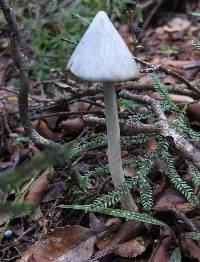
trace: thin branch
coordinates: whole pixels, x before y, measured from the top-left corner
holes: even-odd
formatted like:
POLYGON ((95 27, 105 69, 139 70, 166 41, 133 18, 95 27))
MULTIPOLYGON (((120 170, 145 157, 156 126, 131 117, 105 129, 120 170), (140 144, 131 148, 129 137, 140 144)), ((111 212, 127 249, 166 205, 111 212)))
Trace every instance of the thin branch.
MULTIPOLYGON (((39 98, 29 95, 28 96, 28 97, 38 102, 48 102, 51 100, 47 99, 43 99, 39 98)), ((20 92, 13 90, 11 90, 7 88, 3 87, 0 86, 0 90, 3 90, 17 95, 18 97, 19 93, 20 92)))
POLYGON ((6 0, 0 0, 0 6, 2 10, 8 25, 10 38, 11 55, 15 65, 19 70, 21 83, 18 98, 18 104, 20 117, 24 128, 26 133, 34 142, 40 146, 48 146, 57 145, 52 141, 48 140, 38 134, 35 130, 30 120, 29 113, 28 99, 29 83, 29 65, 28 60, 25 53, 25 44, 21 34, 18 28, 16 18, 12 10, 9 6, 6 0))
MULTIPOLYGON (((159 102, 147 96, 136 95, 124 90, 124 91, 120 92, 119 96, 123 98, 128 99, 135 101, 139 101, 145 103, 151 107, 156 115, 157 116, 160 129, 158 129, 156 133, 161 135, 165 137, 172 137, 172 138, 177 149, 188 159, 198 168, 200 169, 200 152, 193 144, 188 141, 184 137, 168 124, 168 121, 161 108, 159 102)), ((156 123, 152 124, 156 126, 156 123)))
POLYGON ((191 84, 188 80, 178 73, 169 68, 166 67, 162 65, 152 64, 136 57, 134 55, 135 60, 140 63, 146 66, 151 70, 155 71, 159 71, 172 76, 179 80, 183 83, 191 90, 192 90, 200 96, 200 90, 196 87, 191 84))

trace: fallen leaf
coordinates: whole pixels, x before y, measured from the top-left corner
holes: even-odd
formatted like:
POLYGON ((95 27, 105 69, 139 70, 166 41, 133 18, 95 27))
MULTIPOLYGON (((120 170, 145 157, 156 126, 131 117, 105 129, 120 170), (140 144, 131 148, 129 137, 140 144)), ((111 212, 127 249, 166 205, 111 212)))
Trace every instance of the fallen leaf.
POLYGON ((28 190, 23 197, 25 201, 30 201, 38 205, 40 204, 48 188, 49 180, 49 175, 51 171, 48 169, 42 173, 32 184, 28 190))
POLYGON ((102 257, 112 253, 118 249, 119 244, 122 244, 132 239, 138 235, 140 231, 144 229, 144 224, 136 221, 127 221, 122 225, 120 229, 116 229, 112 231, 108 231, 109 234, 106 232, 98 238, 97 237, 96 245, 100 250, 95 253, 94 257, 102 257))
POLYGON ((181 104, 179 103, 183 103, 185 104, 194 102, 194 99, 188 96, 183 95, 171 94, 170 95, 170 96, 173 102, 177 103, 181 104))
POLYGON ((186 203, 184 198, 176 189, 172 188, 167 188, 161 196, 157 201, 154 206, 153 209, 159 212, 164 212, 169 211, 175 206, 183 212, 185 213, 190 211, 194 209, 194 206, 190 205, 191 204, 186 203))
POLYGON ((181 244, 183 252, 188 256, 188 255, 192 257, 192 258, 196 258, 199 262, 200 260, 200 247, 199 245, 195 243, 196 242, 190 239, 181 239, 181 244))
POLYGON ((164 26, 164 30, 169 33, 184 31, 188 29, 190 27, 191 23, 190 21, 184 18, 176 17, 177 18, 173 18, 170 22, 169 20, 168 25, 164 26))
POLYGON ((135 239, 133 239, 124 243, 118 245, 114 250, 113 253, 122 257, 130 258, 133 257, 137 257, 137 256, 142 254, 146 249, 144 240, 142 239, 137 238, 137 240, 135 239))
POLYGON ((165 227, 163 228, 161 228, 160 237, 160 241, 159 241, 157 246, 154 250, 152 255, 149 261, 150 262, 160 262, 160 261, 164 262, 168 262, 169 258, 169 250, 172 238, 172 234, 169 228, 165 227))
POLYGON ((40 240, 36 242, 29 248, 23 253, 21 259, 17 260, 19 262, 27 262, 31 261, 40 262, 82 262, 86 261, 90 259, 94 251, 94 246, 96 238, 95 236, 87 237, 89 233, 91 233, 90 229, 77 225, 73 226, 67 226, 60 228, 55 229, 51 232, 47 234, 40 240))
POLYGON ((183 68, 183 66, 189 61, 183 60, 168 60, 166 61, 161 62, 164 64, 164 65, 176 67, 183 68))
POLYGON ((187 115, 191 121, 195 121, 199 122, 200 120, 200 103, 191 103, 193 104, 189 104, 187 107, 187 111, 186 109, 187 115))
POLYGON ((85 124, 84 123, 83 119, 81 117, 77 117, 75 118, 66 120, 61 122, 61 128, 62 128, 64 133, 67 134, 76 134, 82 131, 83 128, 85 124))
POLYGON ((56 140, 60 138, 59 134, 52 132, 45 121, 41 120, 37 120, 33 122, 36 129, 40 134, 46 138, 53 140, 56 140))

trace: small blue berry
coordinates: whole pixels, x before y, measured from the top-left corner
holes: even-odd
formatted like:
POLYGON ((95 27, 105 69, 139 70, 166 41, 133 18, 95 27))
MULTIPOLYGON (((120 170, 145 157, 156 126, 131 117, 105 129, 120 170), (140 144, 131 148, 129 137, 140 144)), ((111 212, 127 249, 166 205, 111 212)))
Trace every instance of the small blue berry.
POLYGON ((13 234, 13 231, 11 230, 6 230, 4 233, 4 237, 7 238, 11 238, 13 234))

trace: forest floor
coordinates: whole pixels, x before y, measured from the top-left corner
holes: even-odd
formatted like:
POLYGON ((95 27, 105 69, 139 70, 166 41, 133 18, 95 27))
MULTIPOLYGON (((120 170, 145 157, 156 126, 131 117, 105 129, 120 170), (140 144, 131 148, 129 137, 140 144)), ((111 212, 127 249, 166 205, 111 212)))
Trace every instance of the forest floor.
MULTIPOLYGON (((6 191, 3 195, 3 200, 12 201, 18 197, 25 201, 32 201, 37 205, 37 209, 29 216, 22 217, 16 216, 9 221, 0 213, 0 231, 3 235, 0 246, 0 261, 20 261, 39 262, 62 261, 149 261, 153 262, 162 261, 200 261, 200 236, 192 239, 188 237, 182 237, 181 233, 192 232, 200 233, 200 206, 192 206, 171 184, 168 179, 163 173, 158 159, 150 173, 151 184, 153 191, 153 208, 147 212, 168 225, 159 226, 97 213, 88 213, 59 208, 61 204, 83 203, 85 193, 90 201, 106 193, 112 189, 111 177, 107 174, 101 174, 90 178, 84 192, 75 186, 67 171, 47 165, 33 180, 23 181, 19 188, 6 191)), ((166 85, 170 93, 172 101, 186 110, 185 119, 189 127, 196 131, 200 132, 200 113, 199 94, 191 90, 191 85, 200 89, 200 51, 191 43, 200 39, 200 18, 190 13, 200 9, 198 1, 185 1, 183 6, 178 4, 174 11, 166 12, 166 6, 153 4, 150 8, 154 10, 150 15, 148 10, 144 10, 143 34, 138 45, 141 46, 135 49, 129 20, 130 12, 124 13, 126 17, 122 23, 115 22, 115 26, 129 47, 142 62, 138 61, 141 72, 140 78, 137 82, 117 83, 117 91, 126 88, 130 91, 140 94, 146 94, 155 99, 161 99, 154 89, 147 73, 149 66, 143 62, 160 65, 165 69, 157 72, 162 83, 166 85), (181 75, 181 79, 171 72, 175 72, 181 75)), ((98 85, 85 86, 67 72, 55 68, 47 75, 43 76, 42 82, 30 77, 30 87, 29 98, 31 118, 36 129, 41 135, 49 139, 63 143, 78 140, 83 142, 88 140, 92 135, 107 131, 104 126, 90 124, 82 119, 85 114, 103 115, 104 109, 103 98, 101 90, 98 85)), ((40 149, 26 137, 18 113, 17 96, 19 83, 17 71, 14 67, 9 52, 9 42, 2 28, 0 44, 0 172, 12 170, 41 153, 40 149)), ((82 174, 99 166, 107 164, 106 147, 98 146, 72 159, 73 166, 82 174)), ((122 155, 125 160, 150 152, 156 146, 153 139, 143 145, 127 145, 122 148, 122 155)), ((177 170, 182 179, 191 185, 192 175, 187 169, 180 151, 172 151, 177 170)), ((132 115, 143 110, 137 104, 133 107, 127 107, 122 100, 119 104, 120 113, 128 113, 132 115)), ((138 188, 133 188, 132 193, 140 212, 145 212, 142 205, 138 188)), ((132 167, 124 171, 127 177, 136 175, 136 170, 132 167)), ((169 111, 167 117, 170 121, 176 119, 177 114, 169 111)), ((28 50, 31 63, 37 68, 37 63, 31 57, 33 50, 28 50)), ((194 191, 200 199, 199 188, 195 186, 194 191)), ((49 23, 45 26, 53 27, 49 23)))

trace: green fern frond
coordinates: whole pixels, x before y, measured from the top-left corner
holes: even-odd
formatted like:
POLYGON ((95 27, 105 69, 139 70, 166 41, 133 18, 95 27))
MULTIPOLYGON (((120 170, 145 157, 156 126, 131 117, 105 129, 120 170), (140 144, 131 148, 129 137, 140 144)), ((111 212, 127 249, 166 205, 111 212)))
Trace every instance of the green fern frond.
MULTIPOLYGON (((93 170, 91 171, 86 172, 83 176, 85 178, 85 182, 89 180, 88 179, 93 176, 102 175, 110 174, 109 173, 109 168, 107 164, 105 165, 99 166, 93 170)), ((127 169, 131 167, 131 166, 135 166, 135 167, 140 165, 141 158, 140 157, 136 157, 136 158, 128 160, 124 160, 122 163, 122 165, 123 169, 127 169)), ((143 159, 147 159, 151 158, 151 155, 155 153, 151 152, 143 155, 143 159)))
POLYGON ((168 109, 172 110, 179 111, 179 109, 171 100, 169 93, 167 89, 161 82, 158 77, 156 73, 155 74, 154 72, 149 74, 150 80, 152 81, 155 91, 159 93, 159 94, 163 100, 163 105, 164 103, 167 108, 168 106, 168 109))
POLYGON ((96 212, 117 217, 124 218, 132 220, 140 221, 141 222, 148 223, 161 226, 166 225, 166 224, 160 221, 145 213, 141 213, 132 211, 128 211, 124 210, 107 208, 106 209, 102 209, 94 208, 93 206, 89 205, 62 205, 59 207, 63 208, 81 210, 83 210, 87 212, 96 212))
POLYGON ((188 238, 191 239, 198 241, 200 241, 200 233, 198 232, 185 232, 187 233, 182 233, 180 236, 184 238, 188 238))
POLYGON ((148 119, 154 116, 154 113, 151 111, 148 111, 139 113, 129 116, 129 118, 133 121, 139 121, 148 119))
POLYGON ((162 145, 159 151, 159 154, 162 162, 163 168, 163 170, 165 173, 169 178, 171 182, 177 190, 181 192, 189 202, 193 205, 194 205, 198 204, 198 200, 193 191, 191 187, 184 181, 183 181, 177 173, 172 156, 170 155, 168 147, 168 143, 165 141, 163 141, 162 145))
POLYGON ((148 159, 146 158, 140 157, 140 163, 139 168, 137 173, 138 177, 138 185, 140 192, 141 201, 143 206, 145 210, 149 210, 152 208, 153 204, 153 194, 148 177, 147 177, 154 163, 155 155, 156 154, 151 154, 149 158, 148 159))
POLYGON ((97 134, 99 135, 94 135, 90 136, 89 141, 85 142, 86 143, 81 143, 73 149, 72 155, 73 157, 79 155, 84 152, 89 150, 94 149, 98 147, 105 146, 107 145, 107 136, 104 134, 97 134))
POLYGON ((131 136, 125 136, 121 137, 121 144, 124 145, 135 145, 144 144, 151 140, 156 138, 156 136, 155 135, 151 135, 137 134, 139 135, 131 136))
POLYGON ((132 188, 137 184, 138 177, 128 177, 124 183, 120 186, 116 188, 107 194, 104 195, 96 199, 91 205, 92 205, 94 209, 97 208, 104 209, 114 205, 118 202, 120 201, 120 199, 128 193, 129 193, 132 188))
MULTIPOLYGON (((107 136, 104 134, 97 134, 99 135, 94 135, 90 137, 89 141, 85 142, 86 143, 81 143, 73 149, 72 154, 73 158, 75 156, 81 155, 80 154, 89 150, 94 149, 100 147, 107 146, 107 136)), ((143 144, 147 142, 154 137, 152 136, 140 134, 139 135, 131 136, 125 136, 121 137, 121 144, 124 145, 143 144)))
POLYGON ((192 44, 193 46, 200 50, 200 41, 194 40, 193 39, 192 44))
POLYGON ((134 108, 142 105, 142 103, 137 102, 129 100, 123 98, 119 98, 119 101, 120 107, 127 109, 125 108, 134 108))
POLYGON ((187 164, 190 170, 190 171, 193 175, 192 179, 194 186, 200 186, 200 170, 189 161, 186 161, 187 164))
POLYGON ((174 122, 175 128, 176 126, 179 130, 181 132, 190 140, 197 141, 195 142, 200 142, 200 133, 195 131, 190 128, 187 127, 185 123, 185 113, 181 113, 179 116, 174 122))

